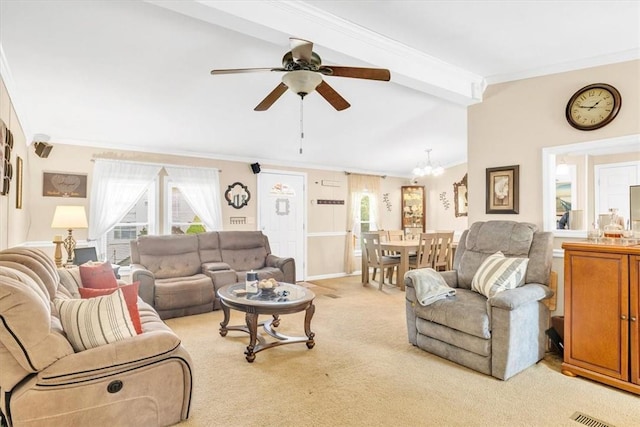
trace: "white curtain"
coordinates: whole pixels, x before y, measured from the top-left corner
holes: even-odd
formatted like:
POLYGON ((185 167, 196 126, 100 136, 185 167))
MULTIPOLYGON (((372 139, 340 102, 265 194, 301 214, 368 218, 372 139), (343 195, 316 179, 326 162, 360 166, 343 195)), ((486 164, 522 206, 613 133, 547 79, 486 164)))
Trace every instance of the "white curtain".
POLYGON ((208 231, 222 230, 222 218, 220 192, 219 177, 219 170, 210 168, 186 167, 164 166, 173 184, 179 189, 195 213, 200 219, 208 231))
POLYGON ((349 195, 347 208, 348 214, 346 250, 345 251, 345 271, 348 275, 359 268, 354 265, 356 260, 354 253, 356 240, 360 240, 360 210, 362 197, 365 195, 369 196, 370 206, 370 222, 372 231, 378 228, 379 209, 378 195, 380 191, 380 177, 367 175, 350 174, 348 178, 349 195))
POLYGON ((90 205, 88 239, 98 241, 98 248, 103 255, 106 248, 105 236, 107 232, 123 219, 155 179, 162 167, 161 165, 111 160, 96 159, 93 173, 90 205))

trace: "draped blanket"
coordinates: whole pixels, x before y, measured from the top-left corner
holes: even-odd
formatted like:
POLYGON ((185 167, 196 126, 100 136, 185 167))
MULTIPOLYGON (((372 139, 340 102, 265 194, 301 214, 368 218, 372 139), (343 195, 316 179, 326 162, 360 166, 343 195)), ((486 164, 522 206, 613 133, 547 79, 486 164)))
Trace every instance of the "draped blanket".
POLYGON ((449 296, 454 296, 457 291, 453 288, 449 287, 442 276, 432 268, 425 268, 412 270, 406 273, 405 276, 411 278, 412 280, 418 302, 424 306, 431 304, 436 301, 443 299, 449 296))

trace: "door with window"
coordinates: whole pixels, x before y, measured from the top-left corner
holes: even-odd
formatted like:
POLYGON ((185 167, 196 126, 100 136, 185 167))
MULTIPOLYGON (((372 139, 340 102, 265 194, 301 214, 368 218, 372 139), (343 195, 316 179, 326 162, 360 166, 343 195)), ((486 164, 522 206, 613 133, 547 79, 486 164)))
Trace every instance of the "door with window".
POLYGON ((282 257, 291 257, 295 259, 296 269, 296 281, 303 281, 306 275, 306 249, 305 228, 306 218, 305 205, 306 195, 305 190, 306 174, 290 172, 274 171, 263 171, 258 176, 257 182, 258 190, 258 227, 269 239, 271 251, 274 255, 282 257))

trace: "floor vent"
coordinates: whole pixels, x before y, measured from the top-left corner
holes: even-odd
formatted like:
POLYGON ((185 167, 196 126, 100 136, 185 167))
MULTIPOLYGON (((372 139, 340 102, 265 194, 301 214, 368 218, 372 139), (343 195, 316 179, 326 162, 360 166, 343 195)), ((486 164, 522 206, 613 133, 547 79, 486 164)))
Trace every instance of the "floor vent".
POLYGON ((615 427, 611 424, 609 424, 582 413, 576 412, 569 418, 577 422, 590 427, 615 427))

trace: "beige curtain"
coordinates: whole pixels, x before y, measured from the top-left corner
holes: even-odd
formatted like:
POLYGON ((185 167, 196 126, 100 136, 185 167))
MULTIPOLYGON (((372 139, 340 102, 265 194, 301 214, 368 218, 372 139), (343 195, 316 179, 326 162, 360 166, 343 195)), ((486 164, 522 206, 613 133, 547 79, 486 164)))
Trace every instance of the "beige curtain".
POLYGON ((356 239, 360 240, 360 229, 359 225, 360 215, 360 202, 363 195, 368 195, 370 199, 370 206, 372 211, 370 220, 374 228, 377 229, 379 213, 380 176, 349 174, 348 181, 349 194, 347 202, 347 232, 345 256, 345 271, 348 275, 361 268, 355 265, 356 259, 354 255, 355 243, 356 239))

